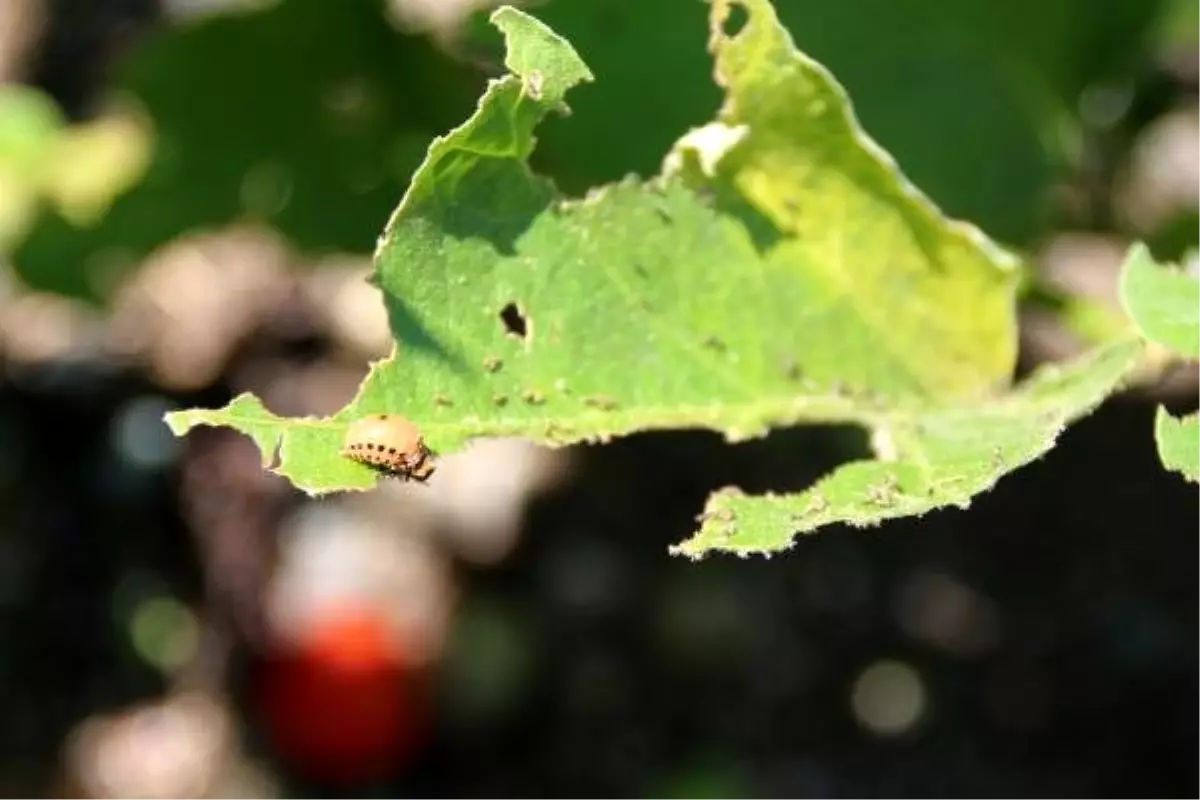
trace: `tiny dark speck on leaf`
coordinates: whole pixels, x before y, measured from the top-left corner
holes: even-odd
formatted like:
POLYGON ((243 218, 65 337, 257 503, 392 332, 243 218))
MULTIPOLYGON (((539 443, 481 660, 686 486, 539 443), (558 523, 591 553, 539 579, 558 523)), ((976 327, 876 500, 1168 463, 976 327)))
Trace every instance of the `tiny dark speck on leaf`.
POLYGON ((507 396, 501 394, 497 394, 493 396, 493 403, 498 407, 502 407, 506 405, 508 401, 507 396))
POLYGON ((498 372, 504 364, 500 358, 493 356, 486 356, 483 361, 483 368, 488 372, 493 373, 498 372))
POLYGON ((525 82, 525 90, 529 97, 536 100, 541 98, 544 80, 540 71, 535 70, 530 73, 525 82))
POLYGON ((454 404, 451 399, 443 395, 437 395, 434 400, 435 405, 439 407, 450 407, 454 404))
POLYGON ((536 390, 529 389, 522 393, 522 399, 527 403, 533 405, 541 405, 545 400, 544 396, 536 390))
POLYGON ((586 406, 601 409, 599 410, 610 411, 616 409, 618 405, 617 401, 611 397, 603 396, 591 396, 583 399, 586 406))
POLYGON ((898 478, 893 474, 888 476, 880 483, 868 488, 868 497, 869 501, 877 505, 884 506, 889 506, 894 504, 899 483, 898 478))
POLYGON ((868 499, 874 504, 882 506, 886 506, 891 504, 891 497, 882 487, 874 486, 868 489, 868 499))
POLYGON ((725 351, 726 346, 723 340, 714 335, 707 335, 703 341, 703 345, 707 348, 721 352, 725 351))
POLYGON ((804 511, 805 514, 818 514, 823 512, 828 509, 829 502, 825 496, 821 494, 814 494, 807 505, 804 511))

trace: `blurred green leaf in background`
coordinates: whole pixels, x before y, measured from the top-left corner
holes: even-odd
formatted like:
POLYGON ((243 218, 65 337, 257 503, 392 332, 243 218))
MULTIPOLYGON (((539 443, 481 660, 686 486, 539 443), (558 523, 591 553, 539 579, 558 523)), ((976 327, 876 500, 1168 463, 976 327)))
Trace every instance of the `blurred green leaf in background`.
MULTIPOLYGON (((398 34, 388 23, 383 0, 280 0, 264 10, 219 14, 166 29, 135 46, 115 71, 115 90, 143 107, 139 116, 154 133, 153 160, 143 182, 120 197, 104 220, 55 212, 44 215, 12 260, 30 287, 98 300, 149 251, 179 234, 247 218, 274 224, 304 250, 366 252, 431 136, 461 119, 479 82, 477 73, 421 36, 398 34)), ((1102 11, 1082 0, 935 3, 931 0, 819 2, 815 0, 781 0, 777 11, 804 51, 831 68, 854 97, 858 116, 919 186, 952 216, 970 219, 999 240, 1018 246, 1030 245, 1053 223, 1047 193, 1080 156, 1079 98, 1087 88, 1136 69, 1147 39, 1178 39, 1180 4, 1159 0, 1107 0, 1102 11)), ((537 7, 542 19, 585 53, 594 71, 606 78, 572 100, 576 119, 547 121, 534 165, 571 195, 629 174, 652 175, 680 131, 709 120, 720 98, 715 86, 697 77, 708 70, 702 5, 693 0, 665 0, 640 6, 611 0, 556 0, 537 7)), ((473 44, 499 52, 495 38, 473 44)))
POLYGON ((461 117, 475 93, 473 72, 438 51, 426 37, 401 34, 388 24, 382 3, 371 0, 282 0, 261 11, 220 14, 176 26, 142 42, 117 67, 115 91, 138 102, 154 128, 153 157, 143 181, 118 197, 106 217, 89 225, 54 212, 45 215, 13 256, 18 273, 30 287, 95 300, 106 298, 115 283, 153 249, 184 233, 251 219, 277 227, 302 251, 368 253, 431 135, 461 117))
POLYGON ((0 252, 6 251, 22 240, 36 223, 43 208, 48 206, 77 225, 90 225, 103 217, 116 196, 140 179, 145 170, 150 144, 145 122, 126 108, 115 107, 87 123, 69 125, 53 100, 34 88, 14 84, 0 86, 0 252))

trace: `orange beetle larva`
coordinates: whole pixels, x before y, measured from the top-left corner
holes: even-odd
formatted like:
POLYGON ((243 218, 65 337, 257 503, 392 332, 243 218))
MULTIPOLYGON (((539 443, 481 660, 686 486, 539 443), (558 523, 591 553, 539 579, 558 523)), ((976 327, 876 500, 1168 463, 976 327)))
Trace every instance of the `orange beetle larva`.
POLYGON ((392 475, 424 482, 435 470, 432 454, 426 446, 418 428, 408 420, 400 416, 390 415, 375 415, 352 422, 348 427, 341 452, 342 456, 392 475))

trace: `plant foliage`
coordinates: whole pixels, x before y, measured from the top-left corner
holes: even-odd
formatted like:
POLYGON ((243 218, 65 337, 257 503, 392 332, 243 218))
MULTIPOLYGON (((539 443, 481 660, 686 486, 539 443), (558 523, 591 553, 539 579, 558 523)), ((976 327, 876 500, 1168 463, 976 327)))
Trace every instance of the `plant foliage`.
POLYGON ((565 95, 594 76, 570 44, 537 19, 507 6, 491 16, 507 41, 506 75, 491 82, 470 119, 432 144, 380 239, 374 262, 396 340, 394 354, 373 366, 356 399, 331 418, 279 418, 247 394, 222 409, 175 412, 167 421, 181 435, 197 424, 232 426, 255 438, 266 463, 309 493, 370 488, 378 477, 338 453, 348 423, 367 414, 397 413, 414 420, 435 452, 455 452, 477 436, 519 436, 552 446, 599 440, 650 429, 707 428, 736 441, 794 424, 855 423, 871 432, 875 458, 844 464, 804 493, 756 497, 723 490, 710 498, 698 532, 674 551, 696 557, 711 551, 768 553, 788 547, 795 535, 837 522, 865 525, 950 505, 963 507, 1003 475, 1048 451, 1066 424, 1093 408, 1118 386, 1141 352, 1139 342, 1115 341, 1069 365, 1048 367, 1015 389, 1017 260, 973 226, 945 217, 859 125, 846 92, 826 68, 797 49, 767 0, 712 0, 709 45, 724 101, 714 121, 684 133, 666 155, 659 175, 596 187, 581 198, 565 196, 529 167, 537 127, 549 114, 566 112, 565 95))

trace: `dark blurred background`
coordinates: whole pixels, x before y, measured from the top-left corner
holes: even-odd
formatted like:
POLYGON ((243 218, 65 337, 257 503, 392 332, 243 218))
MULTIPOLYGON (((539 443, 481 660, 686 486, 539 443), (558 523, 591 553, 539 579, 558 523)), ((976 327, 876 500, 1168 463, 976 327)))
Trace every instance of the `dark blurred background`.
MULTIPOLYGON (((162 412, 256 392, 278 414, 329 414, 350 399, 368 361, 388 352, 387 324, 378 293, 365 280, 374 243, 430 139, 462 121, 499 65, 500 43, 479 0, 3 0, 0 4, 0 795, 101 797, 482 796, 1197 796, 1197 490, 1160 468, 1151 436, 1154 403, 1194 409, 1198 376, 1184 369, 1119 396, 1070 430, 1048 457, 1006 478, 967 511, 947 510, 865 531, 831 527, 772 559, 671 559, 665 549, 690 533, 708 491, 733 482, 750 491, 801 487, 866 446, 855 430, 800 429, 735 447, 700 432, 636 436, 601 447, 549 451, 502 439, 448 458, 434 484, 312 501, 263 470, 252 442, 226 430, 201 429, 178 441, 162 425, 162 412)), ((1197 243, 1200 125, 1197 109, 1197 4, 1192 0, 777 0, 799 47, 826 63, 847 86, 866 127, 944 208, 1030 255, 1047 287, 1115 309, 1115 273, 1129 241, 1146 239, 1160 258, 1180 258, 1197 243)), ((706 5, 696 0, 552 0, 530 8, 573 42, 598 78, 569 97, 574 115, 545 124, 535 164, 572 194, 630 172, 651 175, 675 137, 712 117, 719 101, 706 51, 706 5)), ((1023 310, 1022 369, 1079 351, 1094 320, 1031 304, 1023 310)))

